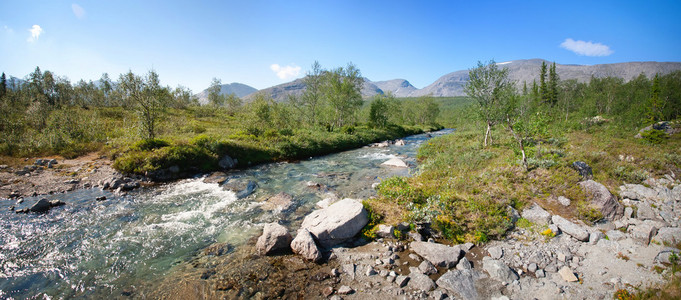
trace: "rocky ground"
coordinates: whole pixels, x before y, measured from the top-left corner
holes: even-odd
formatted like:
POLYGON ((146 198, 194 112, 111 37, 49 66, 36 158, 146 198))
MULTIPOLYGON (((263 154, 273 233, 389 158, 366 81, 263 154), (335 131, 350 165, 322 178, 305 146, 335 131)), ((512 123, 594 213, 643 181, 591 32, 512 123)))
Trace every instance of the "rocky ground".
MULTIPOLYGON (((620 187, 621 201, 608 201, 616 197, 594 181, 584 181, 585 190, 592 195, 591 203, 607 203, 600 209, 607 220, 591 225, 553 215, 536 204, 515 215, 520 221, 504 240, 494 241, 481 246, 471 244, 449 245, 433 241, 427 226, 411 232, 406 224, 397 227, 383 226, 377 233, 381 238, 370 243, 360 238, 347 239, 346 224, 363 222, 362 211, 353 211, 358 206, 348 199, 340 201, 344 209, 336 209, 335 204, 312 213, 304 221, 295 238, 281 225, 266 226, 262 237, 237 250, 221 243, 207 249, 179 271, 177 277, 171 276, 151 296, 162 298, 257 298, 404 299, 611 299, 616 290, 642 288, 663 284, 670 276, 669 263, 681 241, 681 182, 670 175, 663 178, 651 179, 640 185, 624 185, 620 187), (404 231, 406 239, 398 240, 391 234, 396 231, 404 231)), ((567 198, 557 200, 568 209, 573 205, 567 198)))

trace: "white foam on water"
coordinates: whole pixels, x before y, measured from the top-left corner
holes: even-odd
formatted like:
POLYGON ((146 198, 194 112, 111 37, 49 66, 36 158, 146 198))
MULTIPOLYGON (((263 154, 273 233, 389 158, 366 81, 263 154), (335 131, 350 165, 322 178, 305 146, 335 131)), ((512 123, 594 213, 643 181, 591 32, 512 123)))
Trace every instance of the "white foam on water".
POLYGON ((397 157, 396 155, 382 152, 373 152, 375 153, 370 153, 359 156, 361 158, 369 159, 374 160, 384 160, 393 158, 397 157))

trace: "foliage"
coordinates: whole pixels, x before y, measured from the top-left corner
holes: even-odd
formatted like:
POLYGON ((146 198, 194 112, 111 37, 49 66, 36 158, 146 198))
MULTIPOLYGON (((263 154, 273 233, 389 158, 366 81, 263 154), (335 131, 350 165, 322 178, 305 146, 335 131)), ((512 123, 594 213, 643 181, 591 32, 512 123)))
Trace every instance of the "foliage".
POLYGON ((645 131, 641 133, 641 137, 652 144, 660 144, 664 142, 668 137, 666 133, 662 130, 653 129, 646 131, 645 131))

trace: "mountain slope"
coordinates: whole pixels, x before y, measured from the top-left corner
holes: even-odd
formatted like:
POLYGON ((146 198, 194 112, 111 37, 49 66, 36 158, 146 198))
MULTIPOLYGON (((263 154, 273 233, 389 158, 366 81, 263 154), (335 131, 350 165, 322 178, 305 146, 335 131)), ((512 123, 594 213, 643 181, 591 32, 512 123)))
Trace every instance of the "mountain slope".
POLYGON ((372 82, 385 93, 391 92, 395 97, 411 97, 414 92, 418 90, 406 80, 402 79, 392 79, 394 80, 372 82))
MULTIPOLYGON (((240 98, 253 93, 257 91, 257 89, 247 85, 235 82, 235 83, 221 85, 221 89, 220 94, 225 95, 233 94, 240 98)), ((208 89, 206 89, 196 95, 198 98, 200 103, 205 104, 208 102, 208 89)))

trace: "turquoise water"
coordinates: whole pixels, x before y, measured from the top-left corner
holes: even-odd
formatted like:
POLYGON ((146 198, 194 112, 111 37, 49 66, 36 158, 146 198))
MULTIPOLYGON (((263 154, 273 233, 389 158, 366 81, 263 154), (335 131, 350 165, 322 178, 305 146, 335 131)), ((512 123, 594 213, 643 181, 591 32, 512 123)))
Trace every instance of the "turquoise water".
MULTIPOLYGON (((19 214, 9 211, 10 205, 16 205, 18 209, 31 205, 39 198, 27 198, 18 206, 14 200, 0 200, 0 298, 104 298, 118 296, 142 285, 152 285, 172 270, 173 266, 189 260, 206 247, 217 242, 227 242, 232 248, 237 247, 257 235, 264 224, 275 221, 288 225, 292 229, 297 228, 305 215, 314 209, 317 202, 333 194, 340 198, 348 197, 362 199, 376 194, 370 186, 384 178, 396 175, 407 176, 410 170, 380 166, 382 162, 398 156, 415 165, 414 157, 418 146, 429 137, 424 134, 405 138, 406 145, 383 148, 363 148, 292 163, 274 163, 228 173, 231 178, 248 179, 257 182, 258 188, 253 195, 240 199, 217 184, 204 183, 202 177, 188 179, 150 188, 144 188, 124 196, 117 196, 100 189, 79 190, 63 194, 46 196, 47 200, 58 199, 67 202, 65 206, 57 207, 45 214, 19 214), (294 197, 293 207, 284 211, 262 209, 262 199, 283 191, 294 197), (321 189, 309 188, 310 182, 322 185, 321 189), (107 196, 107 201, 95 201, 98 196, 107 196)), ((436 136, 453 132, 444 130, 431 135, 436 136)))

